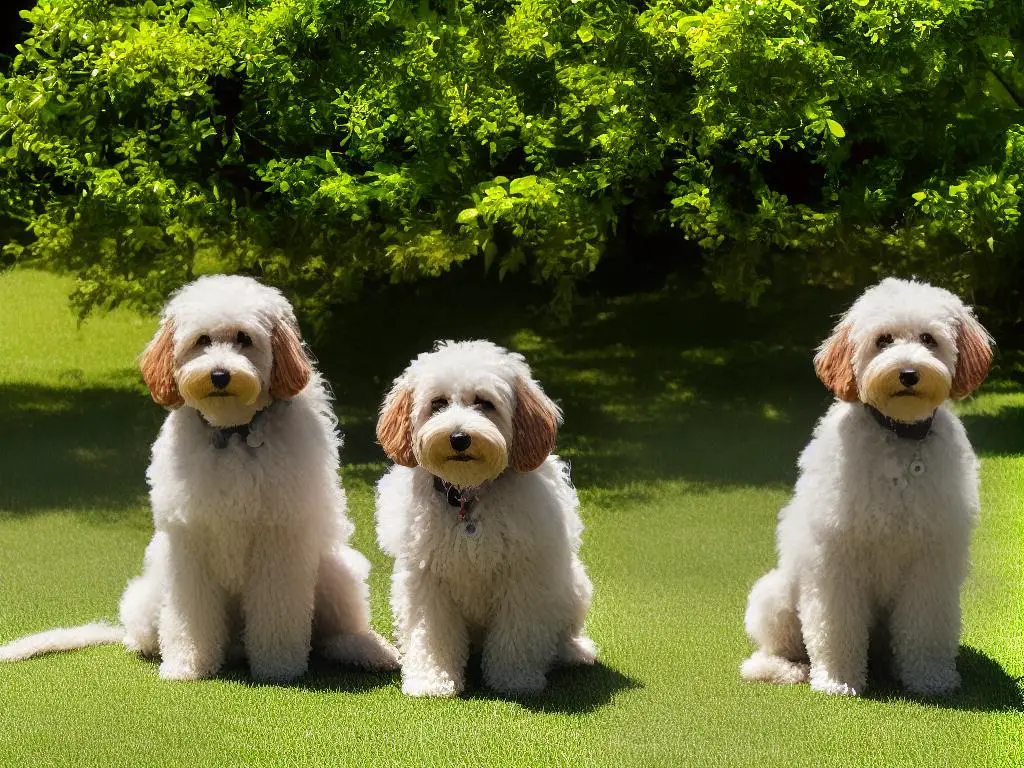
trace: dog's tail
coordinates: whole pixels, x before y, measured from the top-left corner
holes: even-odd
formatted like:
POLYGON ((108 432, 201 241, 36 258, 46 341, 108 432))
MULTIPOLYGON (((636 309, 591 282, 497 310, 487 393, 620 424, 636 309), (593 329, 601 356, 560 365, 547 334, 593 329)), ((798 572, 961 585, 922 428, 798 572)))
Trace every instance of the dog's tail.
POLYGON ((98 622, 75 627, 54 629, 16 639, 0 647, 0 662, 10 662, 24 660, 44 654, 79 649, 94 646, 122 643, 126 635, 124 627, 98 622))
POLYGON ((809 678, 809 664, 793 661, 781 656, 769 654, 762 651, 757 651, 741 665, 741 677, 748 681, 757 681, 781 684, 794 684, 807 682, 809 678))

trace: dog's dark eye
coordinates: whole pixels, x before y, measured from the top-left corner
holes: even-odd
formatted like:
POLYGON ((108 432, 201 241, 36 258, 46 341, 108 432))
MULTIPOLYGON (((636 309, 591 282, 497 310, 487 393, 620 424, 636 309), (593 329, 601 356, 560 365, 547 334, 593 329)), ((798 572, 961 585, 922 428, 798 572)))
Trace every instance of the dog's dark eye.
POLYGON ((252 340, 250 336, 243 331, 239 331, 236 337, 236 343, 244 348, 252 346, 252 340))
POLYGON ((893 343, 893 336, 890 334, 883 334, 878 336, 876 340, 876 347, 879 349, 883 349, 889 346, 893 343))
POLYGON ((446 398, 436 398, 431 401, 431 412, 436 413, 441 410, 447 407, 449 403, 446 398))
POLYGON ((491 401, 478 397, 476 397, 474 401, 474 406, 479 408, 484 411, 495 411, 495 406, 491 401))
POLYGON ((209 335, 203 334, 198 337, 195 342, 195 347, 208 347, 211 343, 211 339, 209 335))
POLYGON ((924 345, 933 348, 938 346, 938 342, 932 334, 928 333, 922 333, 919 337, 920 342, 924 345))

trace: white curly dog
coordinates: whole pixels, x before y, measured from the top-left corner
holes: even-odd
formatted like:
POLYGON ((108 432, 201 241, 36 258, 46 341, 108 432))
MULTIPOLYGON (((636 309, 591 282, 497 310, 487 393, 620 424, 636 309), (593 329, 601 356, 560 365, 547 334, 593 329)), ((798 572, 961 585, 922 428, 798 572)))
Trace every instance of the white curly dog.
POLYGON ((402 691, 411 696, 452 696, 463 690, 465 667, 472 647, 481 649, 484 683, 507 694, 534 694, 546 687, 546 674, 554 663, 594 663, 597 646, 582 632, 593 589, 578 556, 583 528, 566 464, 551 453, 562 414, 533 379, 524 358, 486 341, 438 343, 432 352, 418 356, 397 380, 384 402, 377 428, 378 440, 395 465, 378 483, 376 514, 380 546, 395 558, 391 599, 402 660, 402 691))
POLYGON ((340 438, 325 384, 305 353, 291 306, 280 292, 242 276, 207 276, 182 288, 167 302, 159 329, 141 358, 142 375, 155 401, 171 409, 153 446, 148 477, 155 532, 145 554, 142 575, 129 583, 120 602, 121 627, 98 624, 50 631, 18 640, 0 649, 0 660, 17 660, 47 652, 118 642, 148 657, 159 654, 161 678, 187 680, 210 677, 220 669, 228 652, 243 652, 256 679, 287 682, 305 673, 312 644, 329 659, 371 668, 397 668, 397 651, 370 629, 367 585, 369 562, 346 544, 353 528, 345 513, 346 500, 338 476, 340 438))
POLYGON ((906 689, 920 695, 942 695, 960 685, 956 664, 961 624, 960 589, 968 568, 970 534, 979 510, 978 463, 962 424, 944 402, 966 396, 983 383, 991 361, 990 337, 956 295, 926 284, 889 278, 866 291, 849 310, 815 356, 816 373, 838 398, 815 428, 813 439, 801 454, 794 497, 780 513, 777 536, 779 565, 756 583, 750 595, 745 628, 759 648, 741 667, 745 679, 785 683, 810 681, 811 688, 831 694, 859 695, 866 687, 869 633, 879 623, 888 629, 895 671, 906 689))

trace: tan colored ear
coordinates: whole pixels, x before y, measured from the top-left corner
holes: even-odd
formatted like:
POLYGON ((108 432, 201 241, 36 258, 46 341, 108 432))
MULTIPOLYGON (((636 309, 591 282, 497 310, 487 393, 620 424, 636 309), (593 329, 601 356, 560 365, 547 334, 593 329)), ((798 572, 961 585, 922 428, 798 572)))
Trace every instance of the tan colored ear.
POLYGON ((957 349, 958 353, 955 372, 952 382, 950 396, 955 399, 963 398, 975 391, 984 381, 989 371, 993 356, 990 336, 977 320, 968 313, 961 321, 957 338, 957 349))
POLYGON ((154 401, 162 406, 173 407, 181 405, 184 401, 180 394, 174 376, 174 328, 170 320, 165 320, 140 357, 140 369, 145 383, 154 401))
POLYGON ((820 347, 814 359, 815 370, 820 380, 840 399, 847 402, 856 402, 859 398, 853 366, 853 347, 849 337, 849 326, 842 322, 833 333, 820 347))
POLYGON ((401 466, 415 467, 417 462, 413 449, 411 420, 412 392, 409 388, 397 384, 387 396, 381 410, 376 429, 377 439, 390 459, 401 466))
POLYGON ((513 416, 513 438, 510 456, 510 464, 520 472, 529 472, 537 469, 554 449, 558 426, 561 420, 560 410, 535 382, 517 379, 515 386, 516 407, 513 416))
POLYGON ((305 388, 312 374, 312 368, 303 348, 301 340, 295 328, 287 320, 281 320, 276 324, 272 337, 272 349, 273 361, 270 384, 270 395, 277 399, 288 399, 295 396, 305 388))

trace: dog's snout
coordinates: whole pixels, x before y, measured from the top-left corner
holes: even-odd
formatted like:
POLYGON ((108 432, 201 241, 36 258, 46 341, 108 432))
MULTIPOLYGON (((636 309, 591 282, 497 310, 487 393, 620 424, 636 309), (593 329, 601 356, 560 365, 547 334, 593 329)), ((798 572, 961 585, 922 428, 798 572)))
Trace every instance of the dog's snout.
POLYGON ((472 441, 470 435, 463 432, 455 432, 450 435, 450 444, 455 451, 461 452, 467 450, 470 446, 472 441))
POLYGON ((917 384, 921 377, 916 369, 902 369, 899 373, 899 382, 905 387, 912 387, 917 384))
POLYGON ((230 373, 222 369, 215 369, 210 375, 213 386, 217 389, 224 389, 230 382, 231 378, 230 373))

